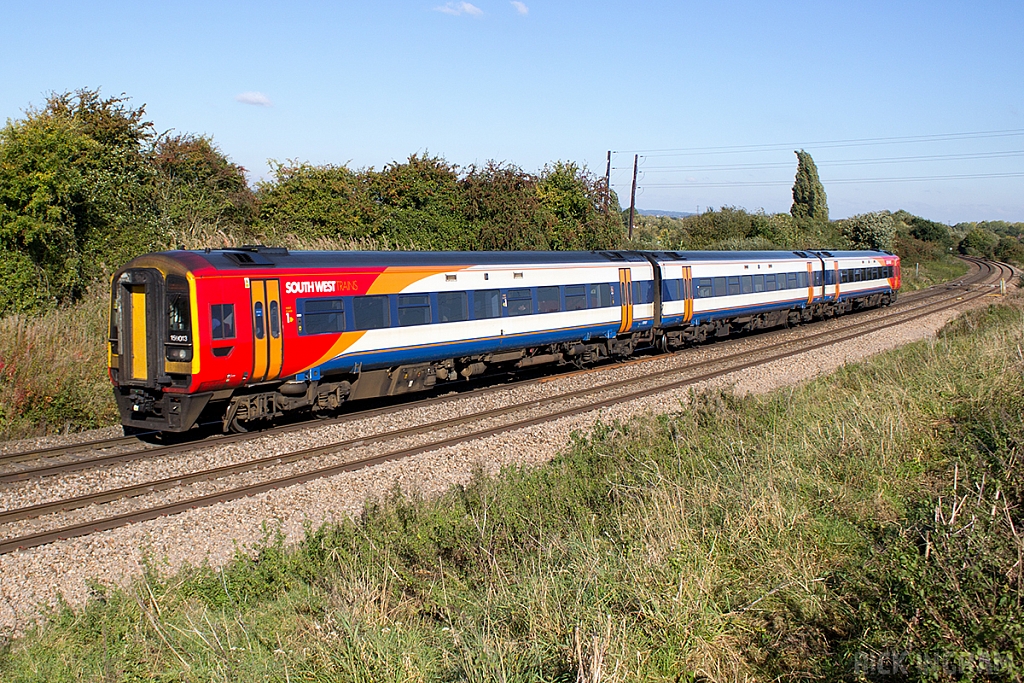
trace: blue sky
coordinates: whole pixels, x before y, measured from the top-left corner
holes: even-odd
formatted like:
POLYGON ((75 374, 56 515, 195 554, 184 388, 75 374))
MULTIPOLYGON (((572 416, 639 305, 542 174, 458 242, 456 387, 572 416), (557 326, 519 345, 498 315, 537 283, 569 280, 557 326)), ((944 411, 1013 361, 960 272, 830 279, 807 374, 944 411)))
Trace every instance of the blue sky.
POLYGON ((146 108, 157 129, 208 135, 256 180, 268 174, 268 158, 377 168, 424 150, 463 167, 495 158, 535 172, 552 160, 573 160, 603 175, 606 150, 614 150, 613 186, 627 205, 633 152, 641 150, 640 208, 689 211, 725 205, 787 212, 795 164, 794 148, 805 147, 817 160, 833 217, 899 207, 938 221, 1024 220, 1024 2, 1008 2, 561 2, 492 0, 372 2, 28 2, 5 0, 0 59, 0 118, 16 119, 51 92, 100 87, 105 95, 124 93, 146 108))

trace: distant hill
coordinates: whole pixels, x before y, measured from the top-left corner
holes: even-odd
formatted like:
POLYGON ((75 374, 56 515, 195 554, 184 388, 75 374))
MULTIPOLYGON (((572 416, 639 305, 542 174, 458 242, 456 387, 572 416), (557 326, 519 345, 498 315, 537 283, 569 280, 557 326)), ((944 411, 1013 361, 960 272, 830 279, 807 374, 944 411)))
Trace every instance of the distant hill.
POLYGON ((638 214, 646 216, 664 216, 674 218, 683 218, 696 215, 695 213, 691 212, 670 211, 646 209, 636 209, 638 214))

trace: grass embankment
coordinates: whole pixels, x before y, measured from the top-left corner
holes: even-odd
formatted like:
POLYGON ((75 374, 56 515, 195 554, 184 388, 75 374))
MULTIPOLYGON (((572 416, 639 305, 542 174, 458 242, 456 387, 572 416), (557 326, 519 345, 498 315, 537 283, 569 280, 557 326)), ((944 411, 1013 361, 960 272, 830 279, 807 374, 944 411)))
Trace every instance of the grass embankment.
POLYGON ((192 568, 167 579, 152 575, 126 590, 97 589, 98 599, 79 611, 66 610, 0 654, 0 678, 7 680, 391 680, 395 681, 686 680, 792 677, 842 678, 888 671, 878 653, 894 653, 913 679, 969 665, 987 666, 981 656, 1024 658, 1024 627, 1021 622, 1022 445, 1024 441, 1024 313, 1005 305, 972 315, 948 328, 935 343, 917 343, 797 388, 741 399, 724 394, 697 395, 681 413, 598 429, 592 440, 577 439, 564 455, 542 468, 506 471, 429 502, 396 496, 371 508, 358 521, 316 530, 294 550, 271 541, 252 558, 242 554, 226 569, 192 568))
POLYGON ((901 272, 902 278, 901 289, 905 292, 923 289, 933 285, 959 278, 967 273, 969 269, 965 262, 952 256, 945 256, 936 260, 924 260, 917 262, 907 259, 901 260, 901 272))

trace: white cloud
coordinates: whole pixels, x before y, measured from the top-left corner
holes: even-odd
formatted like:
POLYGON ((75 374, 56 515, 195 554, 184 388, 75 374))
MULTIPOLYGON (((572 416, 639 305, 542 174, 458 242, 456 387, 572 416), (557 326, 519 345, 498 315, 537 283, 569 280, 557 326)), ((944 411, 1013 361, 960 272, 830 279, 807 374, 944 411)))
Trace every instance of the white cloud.
POLYGON ((518 0, 514 0, 510 3, 516 10, 520 15, 527 15, 530 9, 523 3, 518 0))
POLYGON ((465 14, 473 16, 481 16, 483 11, 471 3, 462 1, 464 2, 448 2, 442 6, 434 7, 435 11, 457 16, 465 14))
POLYGON ((270 99, 264 94, 257 91, 248 91, 240 94, 235 97, 236 101, 241 103, 250 105, 268 107, 272 106, 270 99))

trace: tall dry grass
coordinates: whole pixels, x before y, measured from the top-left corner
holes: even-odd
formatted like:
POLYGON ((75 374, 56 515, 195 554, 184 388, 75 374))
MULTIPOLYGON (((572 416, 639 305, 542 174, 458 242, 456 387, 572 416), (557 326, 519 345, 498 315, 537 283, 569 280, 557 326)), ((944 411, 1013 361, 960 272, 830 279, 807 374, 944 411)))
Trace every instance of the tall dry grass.
POLYGON ((95 286, 78 305, 47 312, 37 316, 15 315, 0 319, 0 438, 8 439, 46 434, 71 432, 117 423, 117 413, 106 368, 107 294, 104 287, 95 286))

